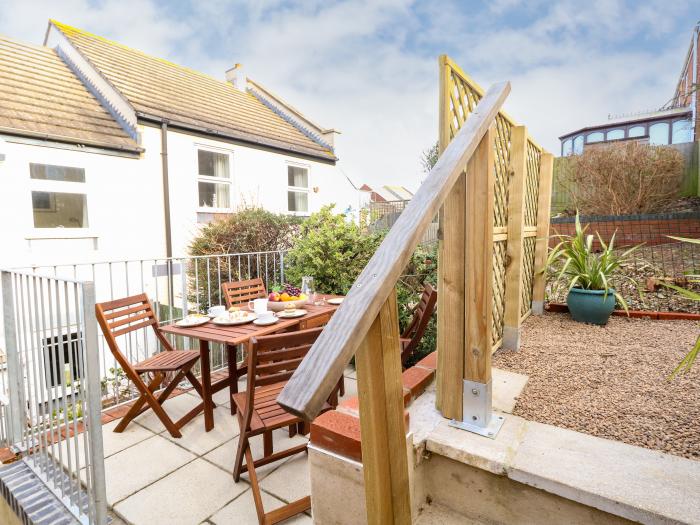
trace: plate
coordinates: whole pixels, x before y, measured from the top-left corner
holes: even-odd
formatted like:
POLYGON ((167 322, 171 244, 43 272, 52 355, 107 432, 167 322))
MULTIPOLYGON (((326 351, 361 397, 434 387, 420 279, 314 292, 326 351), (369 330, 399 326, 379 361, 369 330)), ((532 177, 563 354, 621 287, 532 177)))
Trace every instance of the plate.
POLYGON ((297 309, 292 312, 282 311, 277 313, 277 316, 281 318, 296 318, 301 317, 307 314, 308 313, 306 310, 302 309, 297 309))
POLYGON ((215 324, 225 326, 239 325, 248 323, 257 319, 256 315, 252 313, 248 313, 247 317, 240 319, 230 319, 227 317, 218 317, 213 319, 212 322, 215 324))
POLYGON ((176 326, 185 327, 192 327, 201 325, 206 323, 210 321, 209 316, 204 316, 202 317, 188 317, 180 320, 176 322, 176 326))
POLYGON ((327 303, 333 305, 339 305, 343 302, 344 298, 333 298, 325 300, 327 303))
POLYGON ((260 326, 266 326, 274 324, 279 320, 275 317, 271 317, 273 318, 269 320, 265 319, 257 318, 253 321, 253 324, 260 326))

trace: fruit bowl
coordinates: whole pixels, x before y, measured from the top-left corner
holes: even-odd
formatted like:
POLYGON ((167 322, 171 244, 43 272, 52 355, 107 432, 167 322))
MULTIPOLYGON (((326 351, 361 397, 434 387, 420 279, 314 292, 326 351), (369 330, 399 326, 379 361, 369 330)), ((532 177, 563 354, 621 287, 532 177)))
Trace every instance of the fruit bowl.
POLYGON ((273 311, 277 312, 285 310, 285 308, 299 308, 303 305, 308 304, 308 298, 299 299, 291 301, 268 301, 268 308, 273 311))

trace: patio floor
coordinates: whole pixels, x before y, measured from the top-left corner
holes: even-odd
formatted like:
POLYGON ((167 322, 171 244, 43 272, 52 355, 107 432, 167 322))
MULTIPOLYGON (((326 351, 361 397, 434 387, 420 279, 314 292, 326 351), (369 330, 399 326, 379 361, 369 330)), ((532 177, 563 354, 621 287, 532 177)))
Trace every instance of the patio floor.
MULTIPOLYGON (((228 394, 227 390, 215 394, 215 428, 210 432, 204 432, 203 414, 182 428, 182 439, 173 439, 150 410, 140 416, 121 434, 111 432, 118 421, 105 424, 103 428, 108 504, 117 516, 113 524, 127 523, 135 525, 249 524, 258 523, 250 487, 246 473, 239 483, 234 483, 232 473, 239 432, 236 416, 231 415, 228 394)), ((257 469, 266 512, 311 493, 306 454, 299 454, 279 462, 257 469)), ((190 392, 170 398, 164 406, 173 419, 179 418, 196 405, 200 399, 190 392)), ((299 436, 290 439, 285 428, 274 433, 275 451, 302 443, 307 437, 299 436)), ((346 375, 346 397, 358 394, 354 370, 347 370, 346 375)), ((262 456, 262 435, 252 441, 254 458, 262 456)), ((301 515, 286 522, 293 524, 313 523, 310 516, 301 515)), ((245 382, 240 382, 240 388, 245 390, 245 382)))

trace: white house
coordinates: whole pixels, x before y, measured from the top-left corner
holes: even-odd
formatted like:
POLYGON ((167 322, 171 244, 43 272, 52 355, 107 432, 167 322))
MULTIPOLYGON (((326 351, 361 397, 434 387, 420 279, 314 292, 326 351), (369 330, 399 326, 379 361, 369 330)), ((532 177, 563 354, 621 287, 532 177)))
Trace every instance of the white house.
POLYGON ((258 205, 275 212, 305 215, 333 202, 339 211, 358 207, 358 191, 337 167, 333 144, 334 130, 321 128, 261 85, 247 78, 239 65, 226 72, 226 80, 220 80, 51 20, 44 46, 26 45, 0 36, 0 267, 184 255, 193 234, 205 223, 242 205, 258 205))

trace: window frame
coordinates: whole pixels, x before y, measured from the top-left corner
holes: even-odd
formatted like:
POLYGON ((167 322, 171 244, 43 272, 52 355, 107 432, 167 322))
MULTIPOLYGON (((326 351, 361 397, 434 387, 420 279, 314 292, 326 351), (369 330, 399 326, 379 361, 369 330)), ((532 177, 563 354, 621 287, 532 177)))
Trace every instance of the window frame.
POLYGON ((88 176, 87 171, 84 167, 70 166, 66 166, 44 162, 29 162, 27 166, 29 174, 29 189, 28 196, 31 219, 32 229, 34 236, 39 235, 42 237, 71 237, 73 236, 82 237, 91 231, 90 228, 91 220, 90 216, 88 182, 88 176), (64 227, 60 226, 46 227, 35 227, 33 194, 34 192, 73 194, 84 196, 84 200, 85 208, 84 212, 87 220, 87 226, 75 227, 64 227), (31 164, 47 166, 53 166, 77 169, 83 170, 84 182, 70 181, 64 181, 44 179, 39 179, 31 177, 31 164))
POLYGON ((311 172, 310 165, 306 164, 287 162, 285 165, 286 174, 285 172, 286 182, 286 213, 295 216, 309 216, 310 214, 311 172), (307 177, 307 188, 289 185, 289 168, 291 167, 305 169, 307 177), (301 193, 306 193, 307 197, 307 210, 303 211, 289 210, 289 196, 290 192, 301 193))
POLYGON ((196 184, 196 211, 199 213, 230 213, 234 210, 233 198, 234 192, 233 177, 232 173, 233 169, 234 154, 233 150, 202 144, 195 144, 195 170, 196 176, 195 180, 196 184), (229 189, 229 207, 208 207, 200 205, 199 182, 228 185, 229 189), (228 156, 228 177, 219 177, 199 174, 199 150, 228 156))

